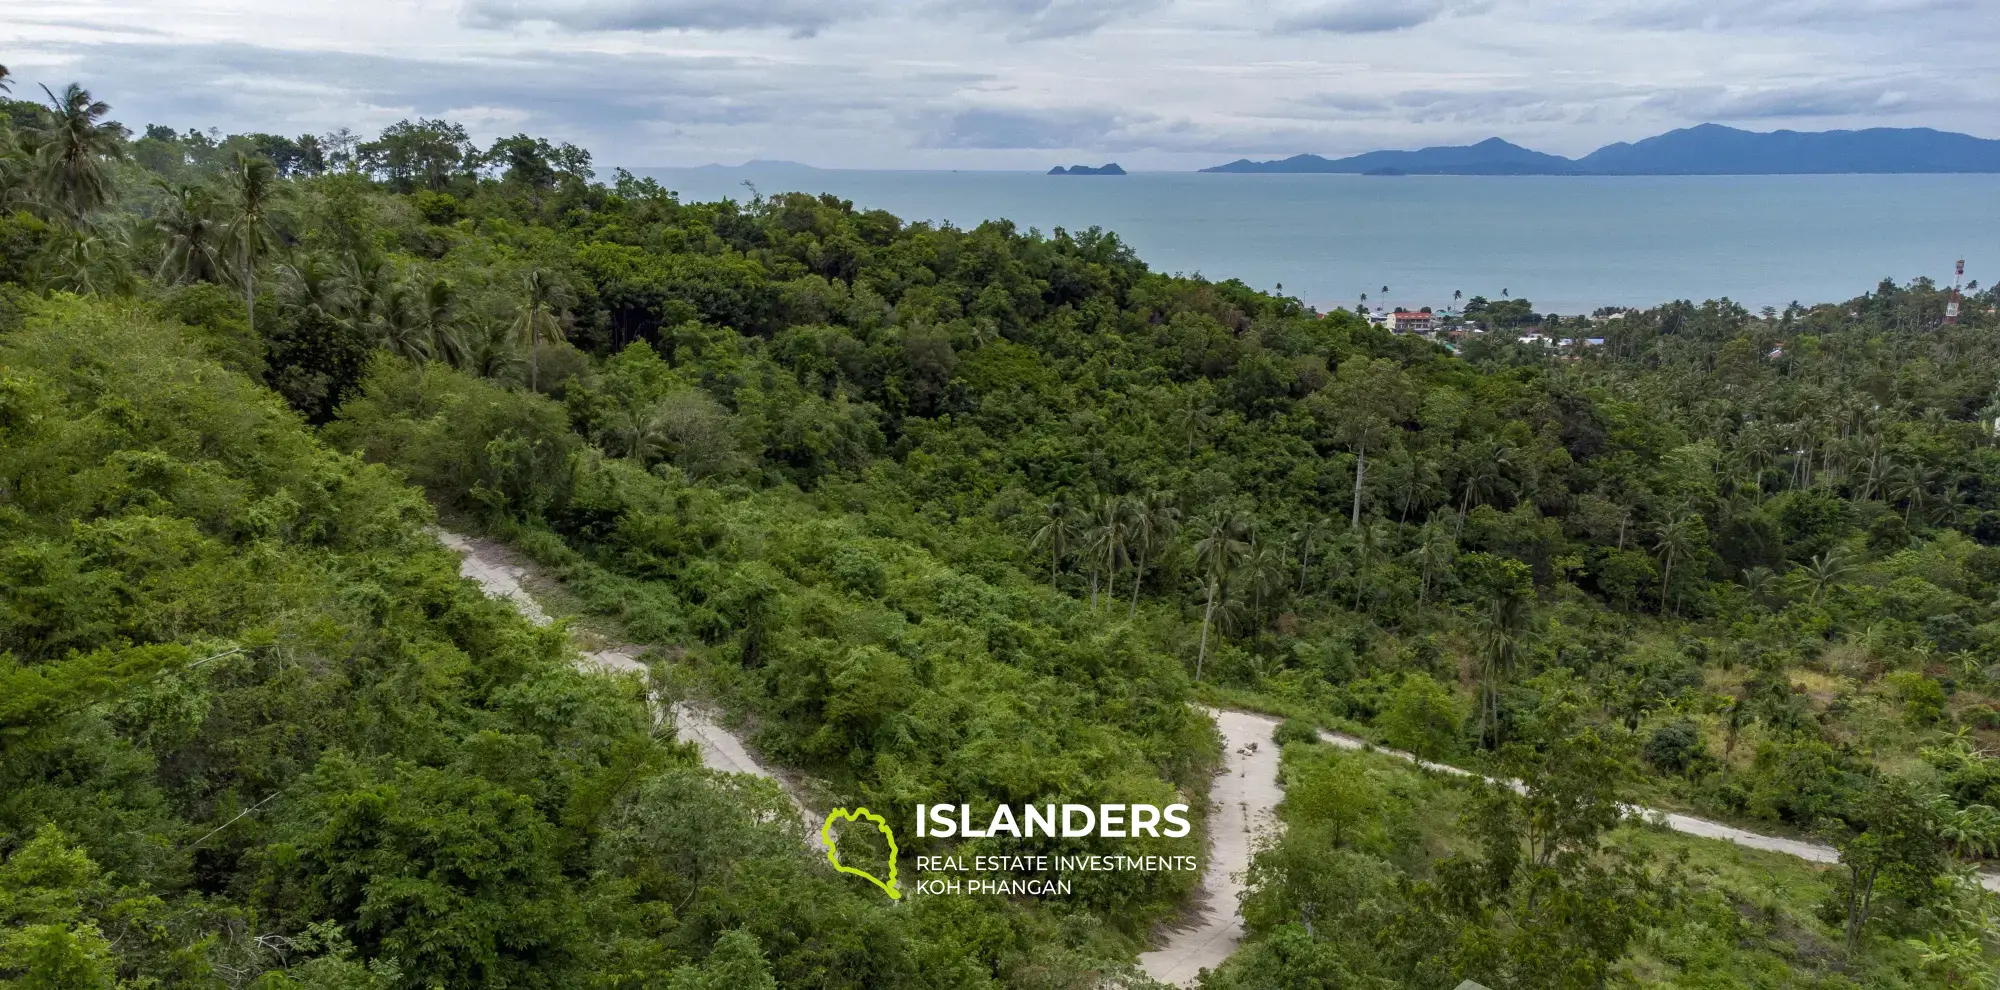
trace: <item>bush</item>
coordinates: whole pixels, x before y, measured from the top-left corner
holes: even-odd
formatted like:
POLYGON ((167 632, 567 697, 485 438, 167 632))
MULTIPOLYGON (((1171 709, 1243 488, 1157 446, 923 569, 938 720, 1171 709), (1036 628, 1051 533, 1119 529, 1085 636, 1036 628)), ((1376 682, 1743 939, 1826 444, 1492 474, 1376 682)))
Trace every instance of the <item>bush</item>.
POLYGON ((1645 744, 1643 754, 1647 763, 1665 772, 1684 774, 1707 763, 1710 759, 1698 725, 1689 719, 1682 719, 1656 729, 1645 744))
POLYGON ((1465 717, 1464 709, 1448 687, 1422 672, 1407 674, 1375 723, 1389 743, 1429 759, 1443 758, 1457 749, 1459 733, 1465 717))
POLYGON ((1280 747, 1296 743, 1310 744, 1319 742, 1318 729, 1314 724, 1304 719, 1290 718, 1280 723, 1273 733, 1273 741, 1280 747))
POLYGON ((1936 681, 1917 671, 1897 671, 1888 675, 1885 680, 1893 695, 1904 704, 1904 719, 1914 727, 1923 728, 1937 724, 1944 719, 1947 696, 1943 686, 1936 681))

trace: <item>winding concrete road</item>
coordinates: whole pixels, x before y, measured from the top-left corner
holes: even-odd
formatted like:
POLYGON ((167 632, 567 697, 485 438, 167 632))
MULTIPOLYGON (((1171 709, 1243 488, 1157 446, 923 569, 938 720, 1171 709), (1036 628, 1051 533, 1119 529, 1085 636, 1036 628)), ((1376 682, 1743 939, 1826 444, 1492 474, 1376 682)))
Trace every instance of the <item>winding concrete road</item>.
MULTIPOLYGON (((1782 854, 1821 864, 1834 864, 1840 861, 1839 851, 1832 846, 1793 838, 1766 835, 1681 813, 1661 811, 1638 805, 1624 805, 1625 812, 1680 833, 1727 842, 1741 847, 1782 854)), ((1458 776, 1479 776, 1466 770, 1425 760, 1407 752, 1374 745, 1356 737, 1322 730, 1319 735, 1323 742, 1350 750, 1370 749, 1388 756, 1408 761, 1426 769, 1458 776)), ((2000 892, 2000 874, 1981 873, 1981 883, 1986 889, 2000 892)), ((1523 786, 1516 780, 1502 780, 1481 778, 1522 792, 1523 786)))
POLYGON ((1271 739, 1279 721, 1269 717, 1240 711, 1204 709, 1216 721, 1224 742, 1223 768, 1212 781, 1208 821, 1208 859, 1197 898, 1186 921, 1170 928, 1165 946, 1140 955, 1140 966, 1151 979, 1178 986, 1191 985, 1203 968, 1217 969, 1238 947, 1243 934, 1240 900, 1257 838, 1277 828, 1275 809, 1282 796, 1279 781, 1279 749, 1271 739))
MULTIPOLYGON (((778 782, 797 805, 809 839, 815 848, 824 849, 819 833, 820 821, 781 777, 756 759, 738 736, 718 723, 712 713, 685 701, 671 705, 677 740, 698 746, 704 766, 719 772, 749 774, 778 782)), ((524 584, 533 571, 518 562, 514 552, 497 542, 440 530, 435 532, 441 544, 461 554, 461 575, 478 583, 488 596, 508 601, 532 623, 543 627, 552 621, 524 584)), ((648 674, 648 668, 629 647, 580 652, 584 662, 606 672, 648 674)))
MULTIPOLYGON (((1211 784, 1207 863, 1194 904, 1183 922, 1169 926, 1164 946, 1140 955, 1140 967, 1152 979, 1175 986, 1192 986, 1202 969, 1216 969, 1235 952, 1243 936, 1240 900, 1257 840, 1279 828, 1274 809, 1283 797, 1279 782, 1279 748, 1271 739, 1280 720, 1264 715, 1232 710, 1203 709, 1216 722, 1224 743, 1223 765, 1211 784)), ((461 574, 477 583, 491 596, 507 600, 538 626, 551 620, 523 583, 532 573, 502 544, 439 530, 439 541, 462 555, 461 574)), ((785 784, 782 778, 755 758, 737 735, 720 725, 711 714, 684 701, 671 706, 678 740, 699 746, 704 765, 719 772, 752 774, 785 784)), ((1628 812, 1682 833, 1824 864, 1838 863, 1839 852, 1831 846, 1790 838, 1769 836, 1688 815, 1628 805, 1628 812)), ((1344 734, 1321 730, 1321 741, 1348 750, 1372 750, 1435 772, 1464 777, 1481 776, 1344 734)), ((627 648, 583 652, 584 661, 611 672, 646 672, 646 666, 627 648)), ((817 819, 788 785, 814 847, 821 848, 817 819)), ((1981 874, 1983 887, 2000 892, 2000 874, 1981 874)), ((1481 778, 1519 791, 1520 782, 1481 778)))

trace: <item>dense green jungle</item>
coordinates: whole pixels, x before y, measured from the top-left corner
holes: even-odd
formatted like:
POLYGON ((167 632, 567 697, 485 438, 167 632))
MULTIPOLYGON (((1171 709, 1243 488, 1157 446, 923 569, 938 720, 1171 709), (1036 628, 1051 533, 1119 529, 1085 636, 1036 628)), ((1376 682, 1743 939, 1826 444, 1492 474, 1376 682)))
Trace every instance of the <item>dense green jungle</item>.
MULTIPOLYGON (((600 178, 586 150, 519 134, 481 148, 446 120, 306 137, 124 126, 88 91, 14 91, 0 112, 0 988, 1076 988, 1152 986, 1133 961, 1186 908, 1192 874, 1099 873, 1066 898, 885 896, 827 867, 777 784, 707 771, 648 699, 701 696, 827 805, 1193 803, 1199 828, 1186 840, 1029 839, 1044 851, 1198 854, 1220 744, 1201 704, 1283 716, 1284 826, 1251 865, 1243 947, 1204 988, 1283 988, 1948 988, 1996 986, 1995 902, 1977 872, 2000 852, 2000 293, 1973 285, 1954 324, 1938 285, 1885 281, 1850 300, 1753 312, 1724 299, 1566 317, 1477 298, 1458 350, 1240 284, 1157 274, 1111 232, 934 226, 799 192, 699 204, 622 170, 600 178), (500 539, 557 578, 559 622, 539 628, 462 578, 438 525, 500 539), (1837 846, 1837 865, 1747 851, 1630 820, 1627 801, 1837 846), (1518 791, 1317 742, 1324 727, 1523 784, 1518 791), (578 635, 645 646, 652 676, 600 676, 575 663, 578 635), (1527 326, 1604 345, 1564 350, 1517 343, 1527 326)), ((906 837, 905 857, 981 846, 906 837)))

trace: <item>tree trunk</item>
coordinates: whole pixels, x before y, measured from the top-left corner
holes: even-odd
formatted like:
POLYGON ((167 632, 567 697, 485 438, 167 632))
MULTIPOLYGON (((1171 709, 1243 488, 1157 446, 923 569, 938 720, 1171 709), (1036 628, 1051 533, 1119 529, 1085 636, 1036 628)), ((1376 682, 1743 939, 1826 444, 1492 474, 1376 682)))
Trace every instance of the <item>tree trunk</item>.
POLYGON ((251 263, 249 249, 246 243, 243 251, 244 259, 244 269, 246 284, 246 312, 250 329, 254 336, 256 331, 254 313, 254 270, 251 263))
POLYGON ((1135 578, 1128 618, 1136 618, 1136 607, 1143 581, 1145 555, 1141 554, 1137 561, 1135 578))
POLYGON ((1674 560, 1674 552, 1670 549, 1666 558, 1666 564, 1662 582, 1661 609, 1663 615, 1667 613, 1669 591, 1671 584, 1671 573, 1674 560))
POLYGON ((1195 680, 1199 683, 1205 658, 1206 642, 1214 608, 1217 591, 1217 584, 1212 579, 1210 583, 1201 631, 1195 680))
POLYGON ((1365 474, 1365 440, 1357 449, 1357 460, 1351 522, 1351 528, 1358 527, 1361 508, 1362 490, 1365 474))

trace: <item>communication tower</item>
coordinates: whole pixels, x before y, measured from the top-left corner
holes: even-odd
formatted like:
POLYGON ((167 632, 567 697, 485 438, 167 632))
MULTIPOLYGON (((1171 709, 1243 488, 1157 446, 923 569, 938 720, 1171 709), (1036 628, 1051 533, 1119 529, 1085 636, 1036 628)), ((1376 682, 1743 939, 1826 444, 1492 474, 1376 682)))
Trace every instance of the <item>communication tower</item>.
POLYGON ((1956 263, 1954 282, 1947 299, 1944 321, 1944 325, 1953 325, 1957 323, 1960 303, 1960 289, 1963 279, 1965 262, 1960 258, 1956 263))

